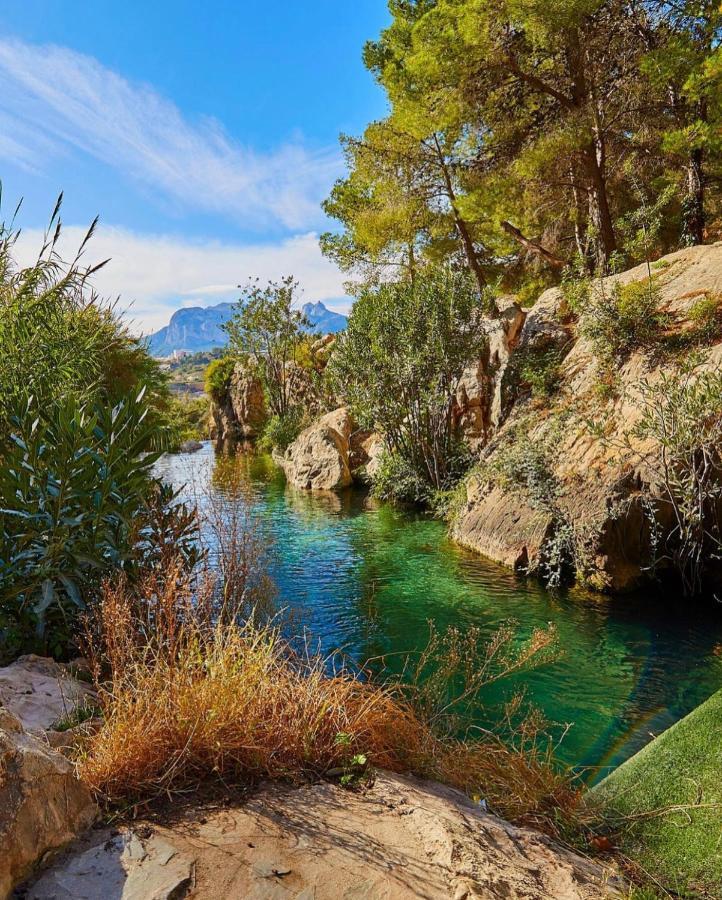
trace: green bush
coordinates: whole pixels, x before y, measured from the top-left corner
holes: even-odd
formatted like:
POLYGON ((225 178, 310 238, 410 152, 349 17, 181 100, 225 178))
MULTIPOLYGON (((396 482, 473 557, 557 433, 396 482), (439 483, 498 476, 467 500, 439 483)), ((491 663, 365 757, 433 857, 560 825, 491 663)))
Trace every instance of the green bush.
POLYGON ((688 317, 693 326, 693 335, 696 340, 703 342, 710 342, 718 338, 722 332, 722 297, 718 294, 704 296, 695 301, 689 311, 688 317))
POLYGON ((226 398, 230 382, 237 361, 232 357, 226 356, 219 359, 213 360, 206 370, 205 377, 205 391, 215 402, 222 403, 226 398))
POLYGON ((659 340, 661 332, 668 322, 668 317, 660 312, 661 297, 659 286, 653 277, 644 280, 623 285, 618 282, 614 284, 610 296, 600 289, 593 289, 588 283, 567 293, 567 298, 573 309, 580 317, 580 332, 591 344, 595 354, 605 368, 610 368, 621 361, 634 349, 654 346, 659 340))
POLYGON ((10 414, 33 396, 41 409, 59 397, 73 395, 85 401, 96 400, 113 406, 127 393, 139 390, 144 383, 152 414, 159 418, 167 397, 166 379, 141 342, 131 336, 110 305, 101 303, 92 289, 90 278, 99 267, 87 269, 79 265, 80 254, 93 233, 92 226, 75 260, 66 265, 55 251, 60 232, 57 222, 60 208, 58 204, 50 223, 49 232, 53 234, 33 265, 25 268, 17 266, 13 254, 18 231, 0 225, 0 424, 0 454, 8 436, 10 414))
POLYGON ((205 440, 208 436, 209 403, 206 397, 195 398, 175 395, 170 397, 165 412, 165 416, 168 425, 170 449, 175 450, 186 440, 205 440))
POLYGON ((391 455, 386 465, 387 479, 383 470, 377 481, 379 495, 425 502, 437 491, 448 490, 459 479, 454 415, 454 399, 466 366, 480 357, 488 341, 479 320, 484 310, 484 300, 467 274, 448 267, 423 271, 411 282, 388 283, 363 290, 353 308, 346 330, 338 338, 328 367, 330 381, 351 406, 360 425, 383 432, 391 455), (394 470, 400 479, 400 486, 393 485, 394 470))
POLYGON ((294 406, 289 408, 285 416, 273 415, 268 419, 258 443, 259 448, 266 451, 277 450, 283 452, 298 436, 305 426, 307 418, 305 410, 300 406, 294 406))
POLYGON ((5 643, 22 642, 35 630, 42 639, 47 629, 50 646, 55 653, 68 642, 77 613, 84 607, 88 593, 109 570, 126 565, 135 556, 143 510, 152 491, 151 469, 162 451, 155 426, 149 419, 149 407, 142 394, 125 398, 112 408, 104 404, 95 406, 69 395, 42 408, 31 400, 11 418, 12 430, 0 471, 0 634, 5 643))
POLYGON ((559 387, 561 380, 561 363, 564 355, 562 350, 553 346, 549 346, 541 348, 530 349, 521 353, 513 362, 520 381, 531 389, 532 396, 538 399, 547 399, 553 395, 559 387))

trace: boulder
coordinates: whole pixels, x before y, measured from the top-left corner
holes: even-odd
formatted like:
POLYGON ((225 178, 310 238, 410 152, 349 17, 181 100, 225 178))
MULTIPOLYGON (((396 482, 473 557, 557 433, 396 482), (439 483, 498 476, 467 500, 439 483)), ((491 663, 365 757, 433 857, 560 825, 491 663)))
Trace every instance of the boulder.
POLYGON ((455 900, 526 898, 537 900, 591 900, 622 895, 625 886, 616 873, 562 847, 538 833, 503 822, 455 790, 432 783, 378 771, 373 785, 362 791, 349 791, 329 782, 294 788, 284 784, 262 785, 244 804, 190 810, 167 826, 135 824, 135 833, 153 831, 152 838, 118 838, 106 845, 96 840, 90 853, 82 848, 53 867, 28 893, 29 900, 69 900, 78 897, 106 900, 110 897, 141 898, 182 896, 190 861, 194 861, 192 896, 205 900, 270 900, 274 898, 329 900, 448 898, 455 900), (131 840, 137 845, 134 864, 127 849, 131 840), (176 894, 167 890, 176 881, 176 894))
POLYGON ((465 369, 455 397, 457 429, 474 450, 484 446, 501 423, 507 411, 507 404, 503 389, 505 373, 508 367, 511 354, 517 343, 525 320, 525 313, 512 297, 503 297, 496 301, 500 316, 483 324, 487 335, 487 347, 484 356, 465 369))
POLYGON ((382 457, 385 450, 385 443, 382 436, 378 432, 365 430, 353 432, 350 438, 349 447, 349 463, 354 478, 364 482, 372 481, 378 472, 380 467, 382 457))
POLYGON ((267 415, 263 386, 256 374, 237 363, 232 376, 229 391, 229 399, 234 421, 235 436, 243 438, 255 438, 260 434, 266 421, 267 415))
POLYGON ((187 440, 182 443, 179 449, 181 453, 190 454, 200 451, 203 447, 202 443, 196 440, 187 440))
POLYGON ((341 408, 322 417, 305 429, 287 449, 284 455, 277 458, 284 471, 289 484, 299 488, 314 491, 325 491, 342 489, 351 485, 352 477, 349 465, 349 446, 348 437, 351 432, 350 418, 347 410, 341 408))
POLYGON ((11 889, 50 853, 62 847, 93 823, 98 812, 88 790, 76 777, 71 763, 39 738, 25 732, 19 719, 7 710, 0 710, 0 898, 8 897, 11 889))
POLYGON ((125 900, 178 900, 186 895, 192 884, 194 858, 178 851, 176 847, 155 834, 141 835, 138 830, 129 829, 117 834, 97 833, 84 843, 89 845, 76 848, 65 858, 42 875, 28 890, 25 896, 27 900, 106 900, 121 897, 125 900))
POLYGON ((91 686, 73 677, 72 668, 57 663, 51 659, 30 655, 21 657, 10 665, 0 669, 0 705, 17 717, 25 731, 45 737, 46 732, 52 731, 54 725, 64 719, 68 719, 78 707, 94 701, 95 693, 91 686))

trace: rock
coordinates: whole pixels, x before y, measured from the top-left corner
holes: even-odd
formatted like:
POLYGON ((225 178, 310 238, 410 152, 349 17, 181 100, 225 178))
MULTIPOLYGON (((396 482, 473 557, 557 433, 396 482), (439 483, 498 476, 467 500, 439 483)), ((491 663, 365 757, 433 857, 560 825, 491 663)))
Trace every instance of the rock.
POLYGON ((367 430, 354 432, 350 437, 349 450, 349 464, 354 478, 364 482, 372 481, 378 473, 385 448, 385 443, 382 436, 377 432, 367 430))
POLYGON ((301 489, 316 491, 338 490, 349 486, 353 482, 349 464, 349 451, 348 436, 351 432, 350 418, 347 410, 342 408, 322 417, 304 430, 288 448, 283 456, 277 458, 290 484, 301 489))
POLYGON ((147 838, 140 837, 137 831, 130 830, 114 836, 94 834, 87 849, 77 849, 46 872, 30 887, 26 895, 27 900, 112 900, 117 897, 126 900, 177 900, 186 895, 192 884, 194 859, 160 837, 154 834, 147 838))
MULTIPOLYGON (((669 365, 662 355, 636 349, 617 368, 618 397, 603 401, 597 392, 598 366, 589 342, 581 337, 574 338, 564 323, 566 312, 560 290, 546 291, 528 314, 517 343, 519 347, 571 346, 561 365, 560 404, 566 408, 560 435, 555 441, 549 474, 562 491, 557 505, 580 542, 582 553, 577 561, 579 571, 590 586, 614 592, 630 591, 648 580, 651 540, 649 522, 643 508, 643 497, 659 491, 658 473, 623 451, 624 435, 630 433, 641 414, 633 390, 643 377, 653 383, 669 365), (587 422, 604 414, 606 442, 602 442, 590 432, 587 422)), ((467 492, 467 502, 451 528, 456 541, 501 563, 538 572, 545 546, 551 534, 551 517, 534 508, 519 491, 507 491, 471 480, 467 492)), ((662 309, 676 328, 684 332, 690 307, 701 297, 722 295, 722 244, 689 248, 667 256, 653 271, 660 289, 662 309)), ((517 426, 530 443, 543 444, 554 420, 528 400, 520 400, 508 411, 483 457, 491 462, 517 426)), ((648 278, 647 264, 604 280, 604 291, 610 293, 616 281, 624 284, 648 278)), ((704 349, 704 367, 712 371, 722 366, 722 342, 716 339, 704 349)), ((663 533, 668 525, 663 514, 659 522, 663 533)))
POLYGON ((516 346, 526 315, 513 298, 503 297, 496 301, 500 314, 498 319, 492 320, 485 324, 488 340, 486 354, 463 372, 456 396, 456 412, 457 428, 473 449, 478 449, 486 444, 496 428, 500 425, 507 410, 502 387, 512 351, 516 346))
POLYGON ((248 370, 242 364, 237 364, 232 375, 229 391, 230 405, 233 415, 235 436, 246 438, 255 438, 260 434, 267 419, 267 413, 262 382, 253 372, 248 370))
POLYGON ((17 717, 26 731, 43 736, 60 720, 68 718, 78 706, 93 701, 95 694, 91 686, 79 681, 71 675, 68 667, 59 664, 50 659, 30 655, 21 657, 10 665, 0 669, 0 704, 17 717))
MULTIPOLYGON (((175 852, 167 866, 178 863, 178 879, 187 875, 189 862, 195 860, 192 896, 204 900, 272 900, 276 898, 331 900, 446 898, 533 898, 537 900, 589 900, 614 896, 624 885, 615 873, 561 847, 540 834, 502 822, 456 791, 434 784, 379 771, 372 787, 356 793, 325 782, 298 788, 280 784, 262 786, 244 805, 189 812, 184 818, 164 827, 156 826, 153 841, 166 843, 175 852)), ((89 856, 80 851, 46 873, 27 896, 33 900, 84 898, 142 898, 169 895, 131 892, 131 878, 122 882, 125 871, 164 872, 148 841, 142 841, 146 856, 132 871, 117 843, 108 852, 115 864, 105 878, 95 861, 102 849, 89 856)))
POLYGON ((183 442, 179 449, 181 453, 191 454, 199 451, 203 448, 203 444, 196 440, 191 439, 183 442))
POLYGON ((5 710, 0 717, 0 898, 7 897, 12 887, 51 852, 61 848, 94 822, 97 810, 87 789, 75 776, 73 767, 69 761, 38 738, 24 732, 19 719, 5 710))

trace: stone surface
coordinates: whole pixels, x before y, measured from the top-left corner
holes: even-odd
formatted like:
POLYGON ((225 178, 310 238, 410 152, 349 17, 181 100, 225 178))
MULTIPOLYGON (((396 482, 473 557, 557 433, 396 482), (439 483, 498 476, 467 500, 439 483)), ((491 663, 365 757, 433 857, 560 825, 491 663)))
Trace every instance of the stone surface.
POLYGON ((183 442, 180 447, 180 452, 189 454, 194 453, 199 451, 203 448, 203 444, 196 440, 191 439, 183 442))
MULTIPOLYGON (((657 489, 655 472, 620 448, 625 433, 629 433, 641 414, 635 398, 635 387, 643 377, 653 383, 670 364, 644 350, 632 352, 617 369, 618 398, 603 402, 597 393, 598 367, 590 345, 584 338, 572 338, 563 322, 566 314, 560 290, 546 291, 527 316, 517 343, 521 347, 563 342, 573 343, 561 366, 561 401, 568 413, 554 451, 553 475, 564 491, 558 505, 581 539, 584 552, 581 563, 587 583, 597 588, 617 592, 634 589, 648 578, 649 528, 642 507, 642 487, 654 493, 657 489), (590 433, 588 420, 604 415, 607 441, 603 444, 590 433)), ((458 543, 505 564, 538 572, 551 518, 532 508, 519 492, 509 492, 470 480, 466 503, 451 530, 458 543)), ((690 308, 699 298, 722 294, 722 244, 689 248, 669 255, 653 271, 661 293, 661 310, 669 315, 672 330, 685 331, 690 308)), ((551 419, 529 399, 517 402, 485 451, 486 459, 492 459, 506 434, 519 425, 531 442, 543 442, 551 426, 551 419)), ((608 294, 617 280, 623 284, 648 278, 647 264, 604 280, 604 289, 608 294)), ((722 366, 722 342, 706 347, 704 367, 714 369, 722 366)))
POLYGON ((29 889, 26 895, 27 900, 121 900, 177 900, 188 895, 192 885, 194 858, 178 851, 177 847, 155 834, 143 837, 135 830, 128 830, 112 836, 95 833, 84 843, 89 846, 78 848, 42 875, 29 889))
POLYGON ((68 668, 49 659, 31 655, 21 657, 10 665, 0 669, 0 704, 17 717, 26 731, 42 735, 52 729, 53 725, 73 712, 77 706, 93 699, 94 693, 90 686, 72 677, 68 668))
POLYGON ((458 430, 474 449, 485 445, 494 431, 501 423, 506 412, 506 405, 503 391, 504 377, 512 352, 518 341, 525 321, 525 314, 513 298, 503 297, 496 301, 500 317, 485 324, 488 341, 485 355, 464 371, 456 395, 456 417, 458 430))
POLYGON ((273 456, 283 469, 289 484, 300 489, 315 491, 331 491, 348 487, 353 481, 349 463, 349 438, 355 427, 351 416, 347 408, 341 407, 322 416, 305 429, 283 454, 273 456))
POLYGON ((88 790, 76 779, 71 763, 39 738, 24 732, 18 717, 4 710, 0 716, 0 898, 7 897, 12 887, 51 852, 63 846, 92 824, 98 814, 88 790))
POLYGON ((141 841, 146 857, 124 861, 117 839, 107 851, 97 845, 90 857, 83 847, 49 871, 28 895, 35 900, 82 898, 105 900, 171 896, 166 893, 131 894, 129 884, 143 871, 146 885, 176 864, 179 887, 172 897, 185 896, 207 900, 363 900, 442 900, 471 900, 478 897, 487 900, 585 900, 613 896, 622 885, 613 873, 558 846, 544 836, 501 822, 455 791, 433 784, 379 772, 371 789, 352 793, 328 782, 299 788, 279 785, 264 786, 243 806, 197 811, 165 827, 155 826, 152 841, 141 841), (193 884, 184 895, 184 879, 194 861, 193 884), (166 845, 173 854, 166 864, 157 848, 166 845), (105 871, 97 862, 110 855, 105 871))

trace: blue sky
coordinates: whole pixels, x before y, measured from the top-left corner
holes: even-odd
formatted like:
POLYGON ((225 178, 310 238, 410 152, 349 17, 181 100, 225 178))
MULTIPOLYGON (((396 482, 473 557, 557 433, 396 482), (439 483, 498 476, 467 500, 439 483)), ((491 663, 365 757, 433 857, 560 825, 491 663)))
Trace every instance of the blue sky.
POLYGON ((5 217, 22 195, 20 257, 30 260, 58 193, 63 190, 64 249, 68 254, 96 213, 102 223, 87 259, 113 258, 96 280, 101 293, 120 298, 138 327, 147 331, 164 324, 174 308, 236 298, 236 285, 250 277, 275 278, 292 272, 301 280, 307 298, 343 308, 343 276, 319 255, 317 234, 328 226, 318 205, 343 169, 337 141, 339 132, 359 133, 369 121, 384 114, 385 99, 360 61, 363 42, 376 36, 389 19, 385 0, 281 2, 157 0, 112 0, 25 0, 0 7, 0 172, 5 217))

